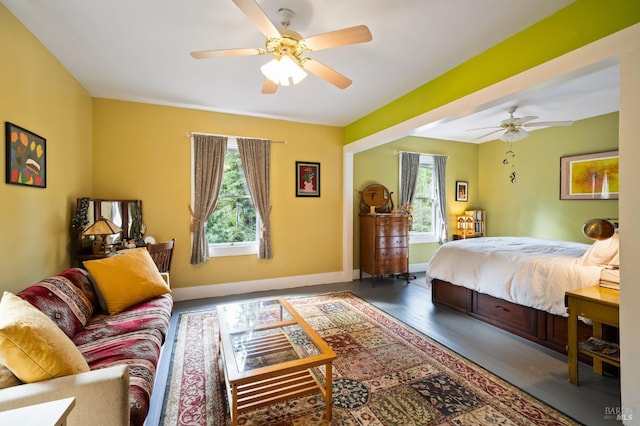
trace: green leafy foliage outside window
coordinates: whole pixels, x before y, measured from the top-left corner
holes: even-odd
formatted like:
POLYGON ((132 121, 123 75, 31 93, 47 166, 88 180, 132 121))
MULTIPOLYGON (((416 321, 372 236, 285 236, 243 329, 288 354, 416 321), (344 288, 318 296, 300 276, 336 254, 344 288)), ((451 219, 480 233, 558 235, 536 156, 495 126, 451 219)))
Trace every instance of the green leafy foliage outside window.
POLYGON ((257 217, 255 208, 251 199, 243 171, 239 153, 236 148, 228 147, 225 159, 225 165, 222 183, 217 206, 206 226, 208 242, 214 244, 250 243, 257 241, 257 217))
POLYGON ((433 216, 434 212, 433 183, 433 166, 429 164, 420 164, 413 203, 413 221, 412 232, 433 232, 433 216))

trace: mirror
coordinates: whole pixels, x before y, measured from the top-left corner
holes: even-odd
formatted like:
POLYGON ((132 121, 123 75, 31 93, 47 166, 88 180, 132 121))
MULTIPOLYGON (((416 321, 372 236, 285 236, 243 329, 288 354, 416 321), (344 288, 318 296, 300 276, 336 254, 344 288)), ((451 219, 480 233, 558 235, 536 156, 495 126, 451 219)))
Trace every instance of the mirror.
POLYGON ((81 248, 86 246, 84 239, 88 238, 82 236, 82 232, 94 223, 94 221, 103 217, 109 220, 122 229, 122 233, 110 236, 106 239, 108 244, 116 244, 120 242, 132 240, 138 245, 144 245, 144 226, 142 220, 142 205, 141 200, 116 200, 84 197, 77 199, 76 211, 72 220, 72 227, 77 233, 81 248))

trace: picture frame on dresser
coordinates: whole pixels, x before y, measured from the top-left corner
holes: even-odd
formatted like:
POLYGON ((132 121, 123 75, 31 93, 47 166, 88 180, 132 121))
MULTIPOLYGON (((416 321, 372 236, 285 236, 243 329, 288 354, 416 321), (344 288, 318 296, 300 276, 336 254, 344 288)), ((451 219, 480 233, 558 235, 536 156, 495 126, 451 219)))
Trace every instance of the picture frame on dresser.
POLYGON ((5 122, 6 144, 6 183, 41 188, 46 188, 47 184, 46 149, 46 139, 28 130, 9 122, 5 122))
POLYGON ((295 165, 296 181, 296 191, 295 193, 296 197, 320 197, 320 163, 318 162, 296 161, 295 165))

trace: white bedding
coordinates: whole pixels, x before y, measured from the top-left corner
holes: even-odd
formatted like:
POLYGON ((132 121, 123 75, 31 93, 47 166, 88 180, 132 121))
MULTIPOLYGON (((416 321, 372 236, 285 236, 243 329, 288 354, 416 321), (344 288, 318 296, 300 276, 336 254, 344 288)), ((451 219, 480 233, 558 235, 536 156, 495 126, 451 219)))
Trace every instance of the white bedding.
POLYGON ((427 281, 435 278, 472 289, 504 300, 567 317, 564 296, 566 290, 591 286, 599 284, 602 266, 586 266, 580 263, 580 259, 590 246, 582 243, 518 237, 487 237, 452 241, 440 246, 433 256, 427 268, 427 281))

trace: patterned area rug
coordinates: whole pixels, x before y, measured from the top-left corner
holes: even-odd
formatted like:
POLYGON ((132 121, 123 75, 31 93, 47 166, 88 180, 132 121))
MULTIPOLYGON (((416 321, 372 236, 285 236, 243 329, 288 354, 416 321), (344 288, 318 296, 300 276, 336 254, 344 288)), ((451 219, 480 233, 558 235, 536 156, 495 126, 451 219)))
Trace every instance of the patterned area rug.
MULTIPOLYGON (((333 370, 333 424, 338 425, 540 425, 574 425, 578 423, 439 344, 349 292, 290 299, 291 304, 333 349, 337 355, 333 370)), ((216 343, 214 338, 217 322, 215 310, 185 313, 180 316, 161 421, 165 425, 225 425, 230 423, 222 373, 219 366, 216 343)), ((240 414, 239 425, 318 425, 327 424, 323 399, 318 393, 240 414)), ((315 373, 321 375, 325 369, 321 368, 315 373)))

